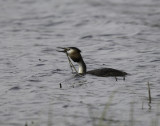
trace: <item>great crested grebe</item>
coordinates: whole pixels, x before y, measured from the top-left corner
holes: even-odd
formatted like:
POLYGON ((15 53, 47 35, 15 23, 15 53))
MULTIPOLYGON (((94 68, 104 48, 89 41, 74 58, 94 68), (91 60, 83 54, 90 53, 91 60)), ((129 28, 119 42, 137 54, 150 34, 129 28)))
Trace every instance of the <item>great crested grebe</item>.
POLYGON ((57 47, 64 50, 58 52, 63 52, 67 54, 67 56, 69 56, 73 61, 78 63, 79 66, 78 73, 79 74, 81 75, 90 74, 97 76, 104 77, 117 77, 119 76, 124 77, 128 74, 127 73, 123 71, 110 68, 105 68, 97 69, 89 71, 87 71, 87 68, 85 63, 80 53, 81 53, 81 50, 75 47, 57 47))

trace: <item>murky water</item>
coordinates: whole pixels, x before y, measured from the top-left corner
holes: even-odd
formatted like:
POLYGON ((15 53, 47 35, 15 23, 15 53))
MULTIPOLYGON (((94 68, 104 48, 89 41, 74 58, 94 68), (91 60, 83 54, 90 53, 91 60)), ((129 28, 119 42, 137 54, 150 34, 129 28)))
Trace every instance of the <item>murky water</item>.
POLYGON ((107 102, 110 103, 105 118, 102 123, 117 126, 122 125, 131 125, 133 120, 135 126, 151 126, 151 122, 160 116, 160 65, 160 0, 142 0, 138 1, 128 0, 61 0, 1 0, 0 3, 0 91, 0 125, 5 126, 20 126, 34 122, 34 124, 42 126, 52 125, 59 126, 92 126, 100 123, 101 117, 107 102), (57 52, 55 48, 59 46, 74 46, 80 48, 85 61, 87 65, 88 70, 104 67, 109 67, 123 70, 131 74, 125 81, 121 80, 117 81, 113 78, 106 78, 87 75, 82 78, 74 77, 71 73, 67 59, 65 54, 57 52), (150 81, 152 99, 152 103, 148 106, 148 95, 147 82, 150 81), (62 89, 59 85, 60 81, 62 84, 62 89), (111 101, 109 101, 112 95, 114 95, 111 101))

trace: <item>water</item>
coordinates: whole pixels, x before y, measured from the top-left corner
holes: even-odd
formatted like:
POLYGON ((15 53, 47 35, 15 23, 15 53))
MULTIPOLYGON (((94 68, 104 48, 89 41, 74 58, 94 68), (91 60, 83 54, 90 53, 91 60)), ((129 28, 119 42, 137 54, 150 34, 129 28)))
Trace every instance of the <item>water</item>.
POLYGON ((160 89, 160 75, 160 65, 160 0, 143 0, 139 1, 127 0, 63 0, 59 1, 53 0, 2 0, 0 3, 0 80, 0 125, 5 126, 20 126, 34 122, 34 124, 44 126, 50 125, 65 126, 81 126, 79 125, 91 126, 95 124, 99 124, 100 118, 107 103, 110 103, 103 123, 116 126, 123 125, 132 125, 130 120, 134 120, 134 125, 139 126, 143 125, 150 126, 152 121, 159 117, 160 89), (121 80, 116 81, 115 78, 106 78, 87 75, 82 78, 74 77, 71 73, 65 54, 57 52, 55 48, 59 46, 74 46, 80 48, 85 61, 89 70, 104 67, 109 67, 123 70, 131 74, 125 81, 121 80), (147 82, 150 81, 152 99, 152 103, 148 106, 148 95, 147 82), (110 97, 114 94, 112 101, 109 102, 110 97), (62 84, 62 88, 60 88, 60 81, 62 84))

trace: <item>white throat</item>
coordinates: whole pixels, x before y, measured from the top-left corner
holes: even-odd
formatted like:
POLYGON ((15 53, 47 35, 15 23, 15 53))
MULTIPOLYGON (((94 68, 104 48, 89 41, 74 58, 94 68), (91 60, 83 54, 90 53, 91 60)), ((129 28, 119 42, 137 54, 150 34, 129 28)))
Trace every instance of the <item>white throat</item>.
POLYGON ((78 72, 79 74, 83 74, 84 73, 83 70, 84 72, 82 64, 81 63, 77 63, 79 64, 78 72))
POLYGON ((79 62, 78 63, 79 67, 78 72, 80 74, 85 74, 86 72, 86 66, 83 60, 79 62))

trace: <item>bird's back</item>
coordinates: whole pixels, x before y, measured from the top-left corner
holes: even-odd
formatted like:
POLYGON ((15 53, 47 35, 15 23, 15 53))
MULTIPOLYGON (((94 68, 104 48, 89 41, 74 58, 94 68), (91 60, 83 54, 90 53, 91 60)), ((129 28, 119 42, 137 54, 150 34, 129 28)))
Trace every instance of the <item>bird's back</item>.
POLYGON ((127 73, 122 71, 110 68, 100 68, 102 69, 97 69, 89 71, 87 71, 87 74, 91 74, 96 76, 105 77, 115 77, 122 76, 123 77, 127 75, 127 73))

